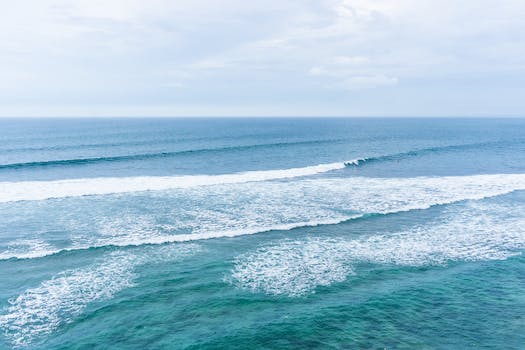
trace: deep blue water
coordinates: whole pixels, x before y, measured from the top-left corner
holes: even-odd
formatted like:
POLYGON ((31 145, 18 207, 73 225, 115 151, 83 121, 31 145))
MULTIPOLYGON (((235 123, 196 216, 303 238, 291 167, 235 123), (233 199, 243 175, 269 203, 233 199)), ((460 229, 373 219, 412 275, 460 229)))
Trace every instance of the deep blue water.
POLYGON ((320 348, 371 349, 525 349, 525 119, 152 119, 0 119, 0 348, 47 349, 236 349, 320 348))

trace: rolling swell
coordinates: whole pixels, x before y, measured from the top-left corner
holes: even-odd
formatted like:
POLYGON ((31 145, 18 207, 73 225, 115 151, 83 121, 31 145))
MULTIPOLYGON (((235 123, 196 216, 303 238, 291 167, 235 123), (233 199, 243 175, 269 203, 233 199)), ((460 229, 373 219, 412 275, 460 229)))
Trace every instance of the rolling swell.
POLYGON ((484 142, 482 143, 460 144, 456 145, 440 146, 425 148, 403 152, 383 155, 371 157, 367 157, 360 159, 355 162, 348 162, 344 164, 347 166, 359 166, 367 164, 394 161, 400 161, 409 158, 418 157, 435 154, 451 152, 463 151, 479 149, 480 148, 502 144, 502 142, 484 142))
POLYGON ((216 153, 232 151, 240 151, 288 146, 312 145, 338 142, 341 140, 315 140, 311 141, 284 142, 261 144, 234 146, 211 148, 205 148, 189 150, 150 153, 126 155, 99 157, 64 159, 28 162, 0 164, 0 170, 5 169, 14 169, 29 168, 48 167, 69 166, 126 161, 169 158, 178 156, 216 153))
POLYGON ((412 158, 435 154, 451 152, 458 152, 471 150, 475 150, 480 148, 504 144, 501 142, 481 142, 479 143, 472 143, 456 145, 442 146, 423 148, 411 151, 388 154, 372 157, 361 158, 356 161, 346 162, 345 165, 349 167, 355 166, 359 166, 367 164, 385 162, 391 162, 400 161, 408 158, 412 158))
POLYGON ((373 157, 368 157, 360 159, 356 162, 345 163, 346 166, 359 166, 367 164, 385 162, 392 162, 399 161, 410 158, 420 157, 428 155, 451 152, 458 152, 472 150, 499 145, 502 146, 511 142, 481 142, 477 143, 471 143, 456 145, 440 146, 424 148, 410 151, 391 154, 387 154, 373 157))
MULTIPOLYGON (((244 151, 257 149, 276 148, 286 146, 295 146, 325 144, 343 141, 340 139, 334 140, 318 140, 291 142, 283 142, 259 144, 195 149, 176 151, 110 156, 83 158, 64 159, 16 163, 0 164, 0 170, 47 167, 71 166, 139 160, 158 159, 189 155, 208 154, 233 151, 244 151)), ((362 158, 345 163, 346 166, 360 166, 366 164, 388 161, 399 161, 408 158, 429 155, 439 153, 462 151, 501 144, 501 142, 486 142, 479 143, 439 146, 419 149, 403 152, 362 158)))

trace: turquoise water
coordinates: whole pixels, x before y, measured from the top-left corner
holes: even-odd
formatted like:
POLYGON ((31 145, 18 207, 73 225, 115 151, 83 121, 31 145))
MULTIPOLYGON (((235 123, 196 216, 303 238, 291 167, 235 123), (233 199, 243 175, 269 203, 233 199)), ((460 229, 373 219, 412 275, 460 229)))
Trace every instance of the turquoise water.
POLYGON ((41 349, 245 349, 308 348, 381 349, 524 349, 525 337, 525 119, 103 119, 81 120, 53 119, 4 120, 0 120, 0 348, 41 349))

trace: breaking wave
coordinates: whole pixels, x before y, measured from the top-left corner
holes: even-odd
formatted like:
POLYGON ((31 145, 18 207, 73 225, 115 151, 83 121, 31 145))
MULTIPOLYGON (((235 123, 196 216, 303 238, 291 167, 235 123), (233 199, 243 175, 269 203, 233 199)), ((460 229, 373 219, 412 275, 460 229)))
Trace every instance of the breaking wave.
POLYGON ((89 178, 46 181, 0 182, 0 202, 6 202, 28 200, 41 200, 77 196, 96 195, 170 189, 227 184, 235 184, 249 182, 282 179, 314 175, 344 168, 348 164, 359 162, 354 160, 348 162, 330 163, 304 167, 279 170, 253 171, 238 173, 218 175, 155 176, 89 178))
POLYGON ((3 233, 3 243, 0 247, 0 259, 19 258, 34 258, 54 254, 60 251, 87 249, 108 246, 133 246, 179 242, 245 235, 277 230, 288 230, 299 227, 335 224, 369 215, 381 215, 414 210, 421 210, 437 205, 444 205, 466 200, 475 200, 502 195, 518 190, 525 190, 525 174, 501 174, 449 177, 381 178, 320 178, 296 180, 291 182, 275 181, 261 181, 255 186, 251 183, 222 184, 211 186, 191 187, 150 194, 142 200, 135 200, 131 195, 79 203, 79 197, 55 202, 19 202, 16 206, 10 205, 5 208, 9 222, 0 223, 0 229, 3 233), (38 222, 31 224, 31 216, 39 217, 44 214, 54 216, 56 220, 44 223, 38 222), (55 244, 53 234, 56 230, 68 234, 55 244), (29 225, 35 226, 35 231, 18 229, 29 225), (85 211, 85 205, 90 205, 90 211, 85 211), (137 207, 132 210, 129 200, 137 207))
POLYGON ((399 161, 407 158, 424 156, 430 154, 460 151, 465 151, 473 149, 477 149, 488 146, 492 146, 501 144, 501 142, 485 142, 481 143, 476 143, 451 145, 431 147, 396 153, 392 154, 388 154, 371 157, 361 158, 354 161, 344 163, 348 166, 360 166, 366 164, 389 161, 399 161))

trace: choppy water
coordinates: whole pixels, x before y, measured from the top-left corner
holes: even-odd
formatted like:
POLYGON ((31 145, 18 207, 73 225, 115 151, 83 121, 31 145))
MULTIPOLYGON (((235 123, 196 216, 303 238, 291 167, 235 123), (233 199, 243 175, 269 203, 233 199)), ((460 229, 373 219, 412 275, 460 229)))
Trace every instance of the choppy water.
POLYGON ((0 348, 57 349, 227 348, 468 349, 524 349, 525 340, 525 119, 184 119, 16 120, 0 119, 0 348))

